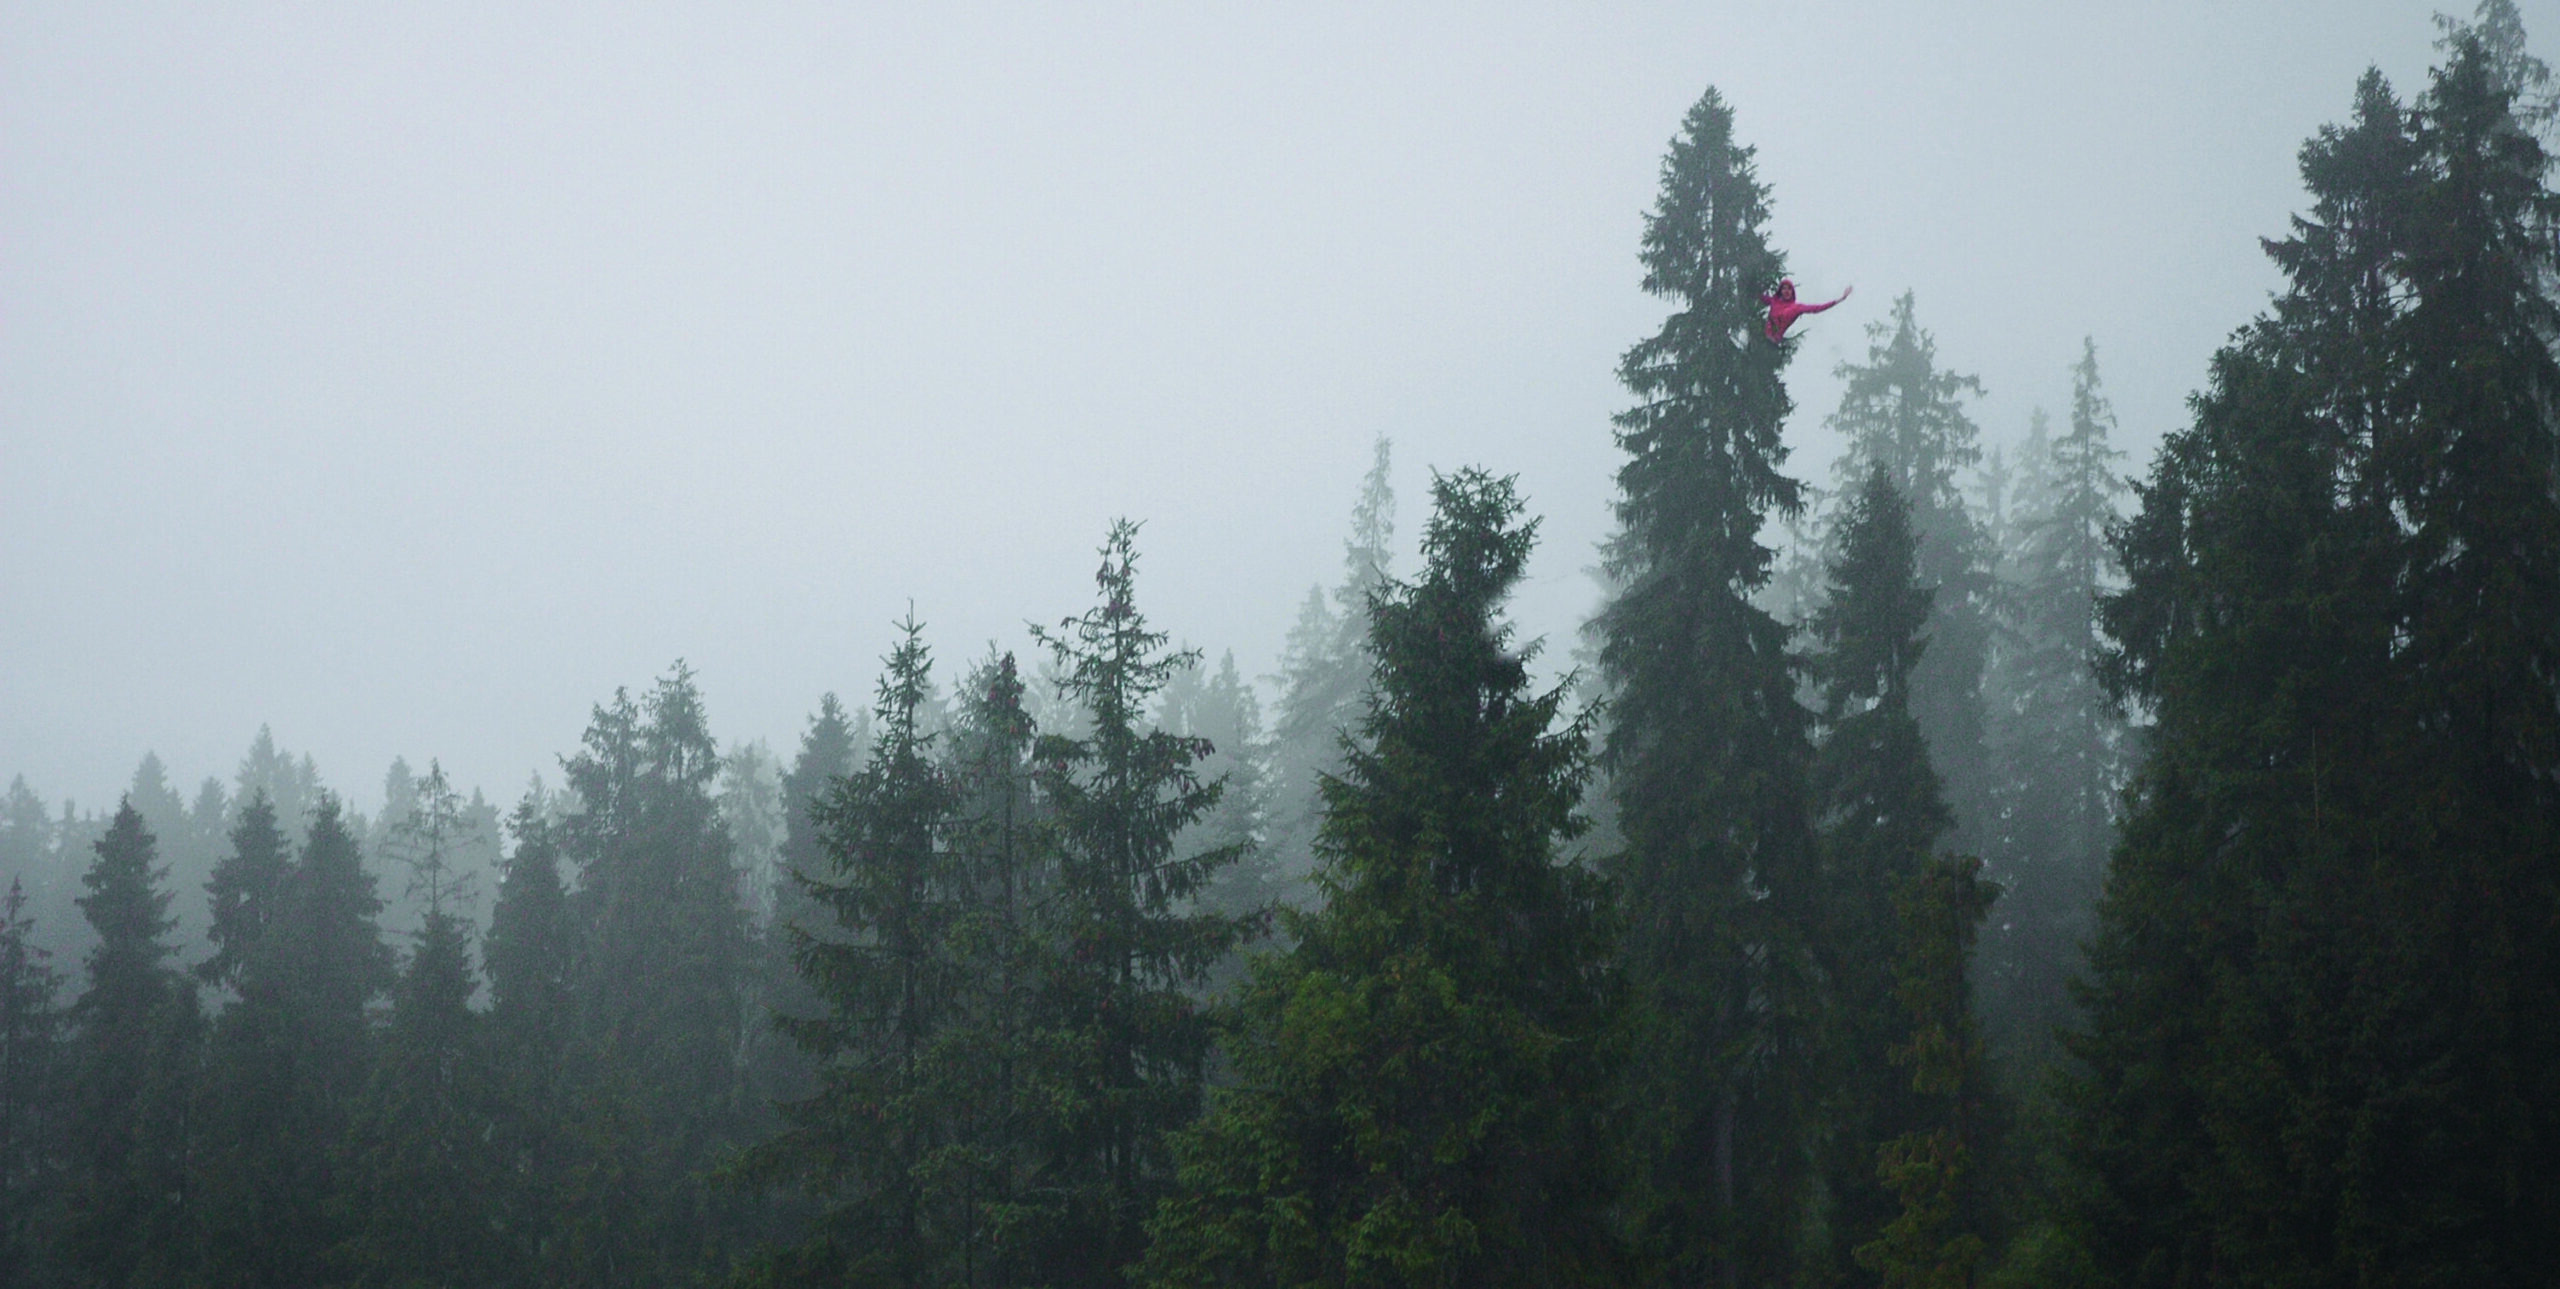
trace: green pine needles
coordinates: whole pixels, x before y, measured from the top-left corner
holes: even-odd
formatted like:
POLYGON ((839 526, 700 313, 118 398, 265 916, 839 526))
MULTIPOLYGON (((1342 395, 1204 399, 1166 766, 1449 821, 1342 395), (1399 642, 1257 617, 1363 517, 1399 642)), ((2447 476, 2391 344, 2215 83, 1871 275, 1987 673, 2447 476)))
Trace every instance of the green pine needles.
POLYGON ((1319 910, 1287 919, 1295 947, 1257 960, 1229 1023, 1229 1074, 1205 1120, 1176 1136, 1182 1186, 1156 1213, 1142 1284, 1540 1286, 1622 1284, 1629 1268, 1618 1225, 1619 1153, 1607 1107, 1619 1064, 1623 998, 1604 883, 1561 851, 1582 826, 1575 812, 1585 773, 1586 726, 1560 718, 1563 687, 1536 693, 1498 610, 1520 576, 1533 536, 1509 480, 1470 470, 1437 479, 1419 580, 1380 589, 1370 605, 1375 688, 1343 775, 1326 781, 1319 910))

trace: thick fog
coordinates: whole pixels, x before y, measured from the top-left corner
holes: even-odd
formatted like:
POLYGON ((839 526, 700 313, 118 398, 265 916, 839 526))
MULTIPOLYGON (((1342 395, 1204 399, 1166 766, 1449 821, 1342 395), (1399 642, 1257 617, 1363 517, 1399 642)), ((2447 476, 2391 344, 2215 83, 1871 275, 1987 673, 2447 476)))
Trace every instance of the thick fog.
MULTIPOLYGON (((2065 401, 2083 335, 2095 336, 2135 466, 2202 380, 2207 356, 2278 281, 2257 245, 2302 204, 2291 158, 2374 62, 2407 91, 2430 60, 2429 6, 2402 0, 2087 5, 1792 1, 1639 6, 279 6, 10 5, 0 19, 0 771, 96 810, 155 749, 180 788, 230 772, 262 722, 366 808, 395 753, 506 797, 576 742, 590 705, 688 658, 723 739, 792 740, 824 690, 860 704, 909 600, 951 659, 1088 605, 1095 547, 1114 515, 1143 519, 1141 605, 1176 636, 1268 672, 1304 589, 1331 580, 1371 441, 1391 436, 1409 539, 1431 467, 1515 471, 1544 537, 1517 613, 1560 654, 1594 599, 1585 570, 1609 525, 1617 356, 1663 315, 1640 290, 1635 247, 1666 143, 1705 86, 1723 90, 1775 200, 1774 237, 1810 294, 1858 293, 1807 325, 1792 379, 1796 474, 1829 483, 1832 370, 1907 288, 1946 365, 1984 378, 1975 417, 1993 443, 2065 401)), ((2560 30, 2548 3, 2523 6, 2530 31, 2560 30)))

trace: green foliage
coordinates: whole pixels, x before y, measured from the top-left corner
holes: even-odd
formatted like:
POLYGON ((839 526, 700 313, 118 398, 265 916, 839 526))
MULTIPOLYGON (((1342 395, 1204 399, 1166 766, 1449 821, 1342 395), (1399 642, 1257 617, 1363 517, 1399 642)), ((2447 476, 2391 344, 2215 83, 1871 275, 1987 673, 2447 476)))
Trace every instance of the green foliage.
POLYGON ((1048 1141, 1037 1183, 1058 1220, 1039 1273, 1059 1284, 1110 1284, 1143 1248, 1143 1223, 1173 1177, 1164 1135, 1196 1115, 1211 1031, 1193 991, 1245 930, 1240 918, 1196 907, 1196 897, 1240 852, 1232 845, 1186 854, 1176 848, 1181 833, 1217 807, 1222 785, 1200 780, 1197 767, 1211 752, 1204 740, 1146 726, 1149 702, 1197 655, 1168 649, 1134 604, 1136 525, 1120 520, 1102 546, 1097 607, 1038 634, 1059 668, 1061 689, 1088 721, 1083 737, 1043 734, 1033 746, 1034 781, 1048 804, 1055 870, 1042 930, 1049 957, 1037 989, 1040 1024, 1037 1092, 1051 1106, 1048 1141))
POLYGON ((1284 644, 1277 679, 1280 687, 1270 745, 1268 824, 1261 860, 1281 900, 1303 908, 1314 904, 1315 838, 1321 826, 1321 780, 1340 769, 1345 735, 1358 722, 1370 683, 1372 661, 1365 650, 1369 597, 1384 584, 1392 565, 1394 498, 1391 482, 1392 442, 1380 436, 1353 512, 1351 531, 1344 543, 1342 579, 1330 591, 1311 587, 1284 644))
POLYGON ((482 954, 490 985, 490 1006, 485 1024, 495 1105, 492 1134, 507 1174, 495 1197, 520 1245, 537 1252, 561 1223, 559 1210, 574 1163, 566 1107, 568 1072, 565 1057, 574 1021, 575 937, 561 872, 558 838, 543 812, 539 784, 521 800, 508 825, 516 844, 503 867, 482 954))
POLYGON ((1888 1058, 1908 1031, 1897 1002, 1897 967, 1877 947, 1905 942, 1896 894, 1918 877, 1952 822, 1911 704, 1933 595, 1916 582, 1916 544, 1905 502, 1890 470, 1879 462, 1841 508, 1825 603, 1810 625, 1818 651, 1812 661, 1822 701, 1823 736, 1811 777, 1820 814, 1822 873, 1813 955, 1823 968, 1828 1059, 1820 1081, 1827 1094, 1818 1130, 1824 1166, 1820 1221, 1828 1239, 1801 1255, 1826 1276, 1844 1271, 1852 1247, 1889 1220, 1894 1198, 1876 1185, 1879 1145, 1912 1135, 1932 1116, 1888 1058))
POLYGON ((2551 230, 2560 202, 2545 185, 2547 158, 2517 107, 2525 65, 2463 28, 2424 95, 2404 106, 2376 74, 2360 85, 2352 123, 2325 130, 2301 154, 2313 207, 2271 251, 2291 282, 2274 309, 2219 354, 2193 425, 2168 439, 2119 546, 2130 584, 2103 606, 2117 691, 2157 716, 2093 942, 2073 1106, 2070 1232, 2117 1283, 2529 1283, 2560 1262, 2560 1031, 2560 942, 2551 894, 2560 841, 2560 619, 2560 447, 2551 230))
POLYGON ((1610 720, 1603 752, 1627 849, 1613 861, 1629 911, 1626 957, 1653 1024, 1630 1098, 1651 1142, 1650 1238, 1676 1280, 1775 1281, 1787 1276, 1808 1178, 1804 1142, 1818 1001, 1808 955, 1815 860, 1805 777, 1811 748, 1786 629, 1752 600, 1770 579, 1773 553, 1758 540, 1766 519, 1800 512, 1803 485, 1783 473, 1782 425, 1790 404, 1779 372, 1790 353, 1761 340, 1755 293, 1777 279, 1783 264, 1766 242, 1767 199, 1722 98, 1711 90, 1689 113, 1664 165, 1660 197, 1644 226, 1645 288, 1677 305, 1659 332, 1627 352, 1619 377, 1640 402, 1617 417, 1619 443, 1627 452, 1605 568, 1615 592, 1593 624, 1610 720))
POLYGON ((815 813, 830 860, 826 874, 803 876, 809 893, 833 914, 835 935, 792 928, 795 960, 825 1006, 821 1017, 783 1020, 783 1028, 817 1063, 817 1093, 784 1106, 785 1130, 748 1153, 743 1169, 758 1181, 795 1183, 826 1203, 816 1236, 778 1260, 778 1267, 829 1268, 830 1278, 859 1283, 914 1285, 949 1283, 961 1274, 978 1219, 964 1178, 959 1195, 938 1184, 968 1105, 970 1062, 950 1041, 962 1026, 972 984, 959 922, 972 897, 959 858, 946 844, 954 823, 955 789, 932 755, 933 734, 918 725, 930 688, 930 658, 912 616, 882 678, 875 713, 878 738, 862 771, 844 780, 815 813))
POLYGON ((1257 961, 1230 1028, 1231 1076, 1208 1118, 1177 1136, 1183 1184, 1157 1211, 1142 1282, 1166 1285, 1552 1285, 1621 1283, 1628 1268, 1617 1220, 1618 1182, 1605 1108, 1619 1058, 1624 993, 1611 963, 1613 922, 1603 882, 1555 853, 1576 831, 1588 736, 1579 723, 1556 728, 1563 687, 1536 695, 1496 613, 1521 574, 1533 535, 1508 481, 1466 470, 1438 480, 1421 581, 1373 598, 1370 650, 1380 660, 1359 747, 1326 791, 1321 910, 1291 916, 1294 948, 1257 961))
POLYGON ((1909 508, 1919 582, 1934 591, 1927 631, 1931 646, 1913 673, 1909 707, 1944 779, 1957 843, 1969 846, 1989 831, 1994 810, 1985 745, 1982 683, 1992 638, 1994 548, 1964 501, 1957 473, 1979 463, 1978 431, 1963 408, 1964 397, 1982 392, 1978 379, 1941 367, 1933 335, 1917 324, 1914 297, 1907 291, 1894 302, 1891 318, 1869 326, 1869 353, 1864 364, 1843 363, 1834 373, 1844 381, 1841 403, 1825 424, 1849 441, 1837 470, 1844 496, 1881 468, 1909 508))
POLYGON ((1988 1246, 1979 1231, 1981 1204, 1968 1195, 1972 1155, 1968 1144, 1983 1122, 1981 1047, 1968 1005, 1968 965, 1979 928, 1999 889, 1980 880, 1981 863, 1972 857, 1933 857, 1899 883, 1894 897, 1899 949, 1894 967, 1895 997, 1908 1021, 1907 1039, 1889 1053, 1894 1066, 1909 1069, 1909 1088, 1920 1098, 1922 1123, 1884 1143, 1875 1154, 1878 1178, 1900 1200, 1900 1212, 1871 1240, 1854 1250, 1859 1265, 1874 1273, 1883 1289, 1966 1289, 1988 1246))
POLYGON ((1989 722, 1999 815, 1985 846, 2006 889, 1998 928, 1985 945, 1982 1011, 1993 1047, 2005 1055, 2015 1084, 2028 1084, 2061 1056, 2053 1034, 2071 1015, 2066 981, 2076 972, 2114 834, 2113 817, 2130 758, 2125 721, 2099 685, 2094 666, 2101 644, 2095 606, 2118 573, 2106 536, 2118 519, 2120 453, 2108 446, 2115 417, 2102 392, 2094 343, 2085 340, 2083 358, 2073 369, 2073 398, 2068 427, 2060 439, 2048 439, 2040 416, 2021 454, 2008 549, 2002 637, 1989 686, 2001 696, 1989 722))
MULTIPOLYGON (((1215 672, 1197 664, 1175 675, 1159 698, 1158 729, 1203 740, 1209 750, 1195 771, 1202 779, 1222 785, 1216 805, 1175 839, 1178 851, 1232 849, 1239 858, 1220 870, 1198 898, 1206 908, 1260 924, 1289 888, 1262 845, 1269 816, 1269 746, 1264 736, 1259 702, 1240 674, 1231 651, 1224 654, 1215 672)), ((1233 977, 1242 964, 1233 957, 1216 972, 1221 986, 1233 977)))
POLYGON ((594 712, 581 752, 563 765, 578 806, 552 832, 579 877, 568 908, 576 932, 572 979, 575 1017, 563 1058, 577 1093, 560 1101, 554 1130, 572 1155, 556 1200, 550 1276, 561 1282, 606 1284, 700 1275, 725 1260, 721 1245, 738 1235, 734 1198, 708 1184, 707 1169, 745 1134, 746 1116, 739 1068, 751 947, 729 843, 713 794, 721 764, 693 673, 679 660, 641 702, 621 692, 594 712))
POLYGON ((211 956, 194 968, 197 977, 209 984, 237 989, 250 957, 279 913, 291 871, 290 848, 272 804, 261 791, 247 800, 230 832, 231 852, 216 864, 209 881, 211 956))
MULTIPOLYGON (((337 797, 322 792, 299 857, 279 887, 263 932, 224 944, 237 952, 236 999, 212 1026, 201 1096, 193 1207, 202 1234, 206 1274, 218 1283, 293 1287, 323 1282, 328 1255, 350 1232, 341 1202, 338 1152, 376 1058, 368 1008, 394 981, 392 957, 377 928, 381 903, 337 797)), ((254 874, 267 838, 244 814, 228 873, 254 874)))
MULTIPOLYGON (((337 1197, 350 1235, 329 1258, 338 1279, 356 1285, 414 1287, 499 1283, 520 1271, 526 1252, 504 1220, 508 1161, 497 1131, 499 1094, 482 1018, 468 1006, 474 989, 467 924, 432 900, 395 994, 390 1025, 370 1087, 354 1112, 342 1150, 343 1182, 337 1197)), ((421 824, 432 829, 435 793, 422 793, 421 824)))
POLYGON ((167 965, 170 897, 157 864, 155 840, 130 802, 124 802, 96 844, 79 903, 98 938, 86 961, 87 987, 73 1006, 73 1089, 69 1111, 69 1166, 64 1182, 62 1256, 76 1282, 121 1286, 177 1284, 187 1274, 194 1244, 188 1224, 187 1116, 199 1023, 193 984, 167 965))
POLYGON ((846 712, 836 695, 828 692, 809 721, 791 768, 781 776, 781 834, 776 845, 773 886, 766 896, 768 915, 759 947, 758 982, 749 1038, 748 1084, 758 1102, 777 1104, 806 1098, 816 1091, 814 1070, 806 1052, 770 1021, 780 1017, 811 1018, 821 1011, 821 1003, 793 961, 794 931, 823 931, 833 920, 809 893, 803 877, 825 877, 829 865, 815 813, 832 792, 836 781, 854 771, 869 742, 866 716, 846 712))
POLYGON ((0 901, 0 1284, 31 1285, 51 1282, 53 1250, 47 1201, 59 1181, 63 1127, 59 1121, 64 1016, 57 996, 61 983, 45 952, 32 943, 33 923, 23 882, 12 876, 5 901, 0 901))

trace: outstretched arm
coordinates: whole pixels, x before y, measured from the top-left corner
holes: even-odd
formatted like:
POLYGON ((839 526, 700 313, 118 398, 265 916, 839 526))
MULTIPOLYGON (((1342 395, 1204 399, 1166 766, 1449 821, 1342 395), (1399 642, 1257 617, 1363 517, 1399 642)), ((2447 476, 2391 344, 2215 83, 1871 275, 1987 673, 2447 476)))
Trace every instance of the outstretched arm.
POLYGON ((1816 313, 1828 310, 1848 298, 1853 288, 1844 288, 1842 295, 1829 302, 1801 306, 1803 312, 1810 313, 1816 313))

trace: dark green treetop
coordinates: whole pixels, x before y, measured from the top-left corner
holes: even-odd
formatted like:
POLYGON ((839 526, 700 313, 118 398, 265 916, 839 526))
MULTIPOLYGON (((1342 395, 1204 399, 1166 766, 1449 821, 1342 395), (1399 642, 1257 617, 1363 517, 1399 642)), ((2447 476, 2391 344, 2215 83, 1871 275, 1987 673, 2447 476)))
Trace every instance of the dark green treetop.
POLYGON ((1603 881, 1558 853, 1580 827, 1575 811, 1587 765, 1587 728, 1557 719, 1566 686, 1535 693, 1499 608, 1520 577, 1533 536, 1509 481, 1471 470, 1438 479, 1421 580, 1372 599, 1370 647, 1379 664, 1367 715, 1342 777, 1327 781, 1322 908, 1290 915, 1295 947, 1257 962, 1230 1029, 1231 1075, 1204 1121, 1178 1135, 1183 1185, 1158 1210, 1142 1282, 1167 1285, 1554 1285, 1623 1283, 1630 1268, 1616 1205, 1620 1178, 1607 1117, 1625 995, 1612 961, 1613 914, 1603 881))

